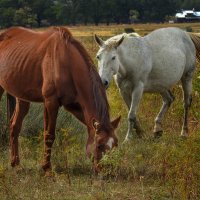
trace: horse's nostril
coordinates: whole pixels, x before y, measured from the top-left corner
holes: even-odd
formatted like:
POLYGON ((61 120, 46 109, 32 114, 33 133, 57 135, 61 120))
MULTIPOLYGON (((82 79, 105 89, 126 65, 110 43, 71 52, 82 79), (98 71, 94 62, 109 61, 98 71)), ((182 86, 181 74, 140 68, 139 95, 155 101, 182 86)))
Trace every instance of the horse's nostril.
POLYGON ((106 86, 108 85, 108 81, 105 80, 104 83, 105 87, 106 86))
POLYGON ((109 83, 106 79, 102 79, 102 82, 105 88, 107 88, 109 84, 109 83))

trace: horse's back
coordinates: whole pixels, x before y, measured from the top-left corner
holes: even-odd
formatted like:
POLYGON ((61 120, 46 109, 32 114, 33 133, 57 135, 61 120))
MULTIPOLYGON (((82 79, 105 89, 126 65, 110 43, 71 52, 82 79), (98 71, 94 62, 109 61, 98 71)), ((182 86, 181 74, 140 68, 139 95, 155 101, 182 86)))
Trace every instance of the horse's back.
POLYGON ((42 63, 48 47, 48 39, 52 34, 51 30, 40 33, 24 28, 18 27, 14 27, 7 30, 0 35, 0 84, 4 89, 9 91, 12 94, 19 97, 24 96, 28 96, 23 99, 30 97, 36 101, 41 101, 41 90, 40 90, 42 82, 42 63), (19 94, 23 87, 24 93, 23 95, 19 94))
MULTIPOLYGON (((186 66, 190 63, 194 63, 195 59, 195 51, 196 53, 195 47, 189 35, 184 31, 178 28, 172 27, 168 27, 170 28, 162 28, 154 31, 148 35, 144 37, 148 42, 152 48, 153 52, 154 53, 156 57, 160 55, 161 57, 162 50, 166 52, 168 52, 164 55, 170 58, 176 56, 176 53, 181 54, 186 58, 186 66)), ((178 56, 177 59, 179 59, 178 56)))
POLYGON ((144 38, 148 38, 149 41, 155 42, 156 38, 159 39, 160 42, 163 42, 163 40, 168 41, 173 41, 175 39, 183 39, 180 37, 186 37, 184 36, 188 34, 187 33, 179 28, 173 27, 169 27, 167 28, 163 28, 157 29, 148 34, 149 35, 144 36, 144 38))
POLYGON ((31 30, 20 27, 14 27, 7 30, 0 35, 0 72, 2 73, 7 69, 11 69, 18 68, 19 72, 21 67, 23 70, 27 67, 30 68, 37 63, 38 65, 40 60, 42 52, 40 49, 40 47, 45 41, 48 37, 48 34, 43 33, 43 34, 35 32, 31 30))
POLYGON ((160 88, 164 87, 169 88, 178 82, 183 76, 189 72, 193 72, 195 64, 195 49, 194 45, 192 41, 187 33, 177 28, 163 28, 155 31, 144 37, 145 40, 147 40, 151 48, 152 54, 152 70, 150 74, 149 74, 147 90, 151 90, 151 88, 156 89, 156 87, 160 88))
POLYGON ((36 43, 38 39, 39 41, 41 36, 42 37, 43 34, 33 31, 32 30, 21 27, 12 27, 8 29, 7 30, 0 34, 0 50, 6 45, 11 45, 11 41, 13 43, 21 41, 29 41, 34 40, 36 43))

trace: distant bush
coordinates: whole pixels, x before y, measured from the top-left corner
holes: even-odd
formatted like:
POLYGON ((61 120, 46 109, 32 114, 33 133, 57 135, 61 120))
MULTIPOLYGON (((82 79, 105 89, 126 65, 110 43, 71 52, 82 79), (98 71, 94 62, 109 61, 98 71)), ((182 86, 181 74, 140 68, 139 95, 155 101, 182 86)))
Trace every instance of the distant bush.
POLYGON ((124 32, 127 33, 131 33, 136 31, 132 28, 130 27, 129 27, 125 28, 124 27, 124 32))
POLYGON ((184 29, 188 32, 193 32, 193 31, 192 27, 189 26, 184 29))

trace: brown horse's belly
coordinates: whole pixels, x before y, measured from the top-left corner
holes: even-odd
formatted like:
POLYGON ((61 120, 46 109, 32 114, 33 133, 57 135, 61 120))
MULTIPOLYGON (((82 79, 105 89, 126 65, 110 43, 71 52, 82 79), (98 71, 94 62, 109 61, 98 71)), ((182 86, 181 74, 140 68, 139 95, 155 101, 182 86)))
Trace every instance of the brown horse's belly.
POLYGON ((26 101, 35 102, 43 102, 43 98, 41 92, 36 90, 30 90, 28 91, 27 91, 23 94, 20 96, 19 94, 18 98, 19 98, 26 101))
POLYGON ((43 98, 41 90, 41 89, 42 88, 37 85, 32 85, 28 84, 25 80, 16 79, 16 81, 12 80, 14 79, 9 79, 3 78, 5 79, 0 79, 0 85, 5 91, 18 98, 26 101, 41 102, 43 102, 43 98))
POLYGON ((23 65, 22 63, 18 65, 12 59, 7 59, 4 63, 4 59, 0 59, 0 86, 6 91, 12 95, 23 100, 28 101, 42 102, 43 100, 41 88, 42 83, 42 79, 39 67, 32 66, 31 63, 26 64, 23 65))

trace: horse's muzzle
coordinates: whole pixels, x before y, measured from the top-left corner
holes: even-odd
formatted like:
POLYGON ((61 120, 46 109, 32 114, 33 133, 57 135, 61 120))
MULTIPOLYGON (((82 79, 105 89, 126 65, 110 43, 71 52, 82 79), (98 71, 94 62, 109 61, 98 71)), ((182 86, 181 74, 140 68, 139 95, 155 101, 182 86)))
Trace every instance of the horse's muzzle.
POLYGON ((100 172, 102 168, 100 164, 99 165, 99 161, 95 160, 94 159, 93 168, 95 175, 98 175, 100 172))
POLYGON ((107 80, 103 79, 102 78, 102 82, 106 90, 108 88, 109 84, 109 82, 107 80))

